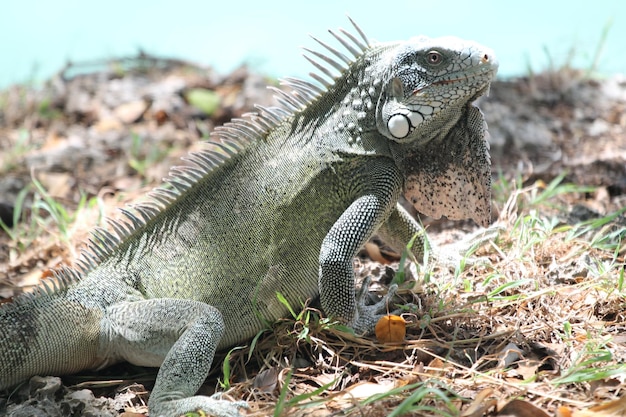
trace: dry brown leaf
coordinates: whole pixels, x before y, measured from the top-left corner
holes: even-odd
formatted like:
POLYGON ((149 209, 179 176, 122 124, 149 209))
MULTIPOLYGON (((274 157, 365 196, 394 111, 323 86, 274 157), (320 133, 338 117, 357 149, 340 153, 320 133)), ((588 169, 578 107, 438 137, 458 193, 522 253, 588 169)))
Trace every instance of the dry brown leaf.
POLYGON ((60 199, 67 198, 70 194, 73 186, 75 186, 72 175, 66 173, 38 173, 38 179, 50 196, 56 199, 60 199))
POLYGON ((583 410, 574 411, 571 417, 622 417, 626 416, 626 395, 625 397, 583 410))
POLYGON ((113 117, 108 117, 99 120, 93 125, 94 130, 98 133, 103 133, 111 131, 120 131, 123 127, 120 121, 113 117))
POLYGON ((432 374, 441 374, 445 367, 446 367, 446 363, 442 360, 439 358, 435 358, 428 364, 427 369, 427 373, 432 374))
POLYGON ((279 369, 275 367, 259 372, 254 379, 253 386, 263 392, 268 393, 272 393, 275 389, 277 385, 278 381, 279 369))
POLYGON ((344 395, 340 398, 368 398, 374 395, 379 394, 385 393, 394 388, 394 384, 390 381, 389 383, 382 383, 368 382, 358 383, 351 386, 344 390, 344 395))
POLYGON ((503 407, 496 415, 501 417, 505 416, 518 417, 549 417, 547 413, 529 402, 521 400, 512 400, 503 407))
POLYGON ((53 149, 67 146, 67 138, 61 136, 56 132, 50 132, 46 137, 45 141, 42 147, 38 150, 43 151, 48 151, 53 149))
POLYGON ((379 246, 373 243, 369 242, 367 242, 364 246, 364 248, 368 255, 373 261, 378 262, 382 264, 389 264, 389 261, 385 259, 385 258, 382 254, 379 246))
POLYGON ((41 279, 51 277, 53 276, 50 270, 35 270, 21 276, 20 281, 16 283, 16 286, 24 289, 27 288, 33 287, 40 283, 41 279))
POLYGON ((117 117, 116 118, 125 124, 130 124, 136 122, 145 112, 148 107, 148 103, 143 100, 137 100, 129 102, 120 105, 113 110, 113 114, 117 117))
POLYGON ((403 342, 406 334, 406 321, 401 316, 395 315, 387 315, 382 317, 377 323, 375 327, 375 334, 378 341, 382 343, 399 343, 403 342))
POLYGON ((518 362, 518 366, 516 370, 518 374, 523 378, 521 379, 527 380, 535 376, 541 363, 535 360, 526 360, 518 362))
POLYGON ((480 417, 486 414, 489 409, 497 405, 497 399, 487 399, 493 393, 493 389, 487 387, 477 394, 475 398, 469 406, 461 413, 461 417, 480 417))
MULTIPOLYGON (((331 383, 332 382, 338 382, 338 375, 334 374, 327 373, 323 373, 316 375, 308 375, 305 373, 301 374, 298 374, 298 376, 312 382, 320 387, 331 383)), ((334 387, 329 387, 330 390, 334 387)))

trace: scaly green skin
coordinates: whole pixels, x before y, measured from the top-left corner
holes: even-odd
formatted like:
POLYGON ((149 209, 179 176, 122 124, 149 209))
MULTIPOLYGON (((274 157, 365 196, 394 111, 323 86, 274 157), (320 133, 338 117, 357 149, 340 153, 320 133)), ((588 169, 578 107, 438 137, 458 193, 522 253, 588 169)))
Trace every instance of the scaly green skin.
MULTIPOLYGON (((485 226, 489 222, 490 170, 482 116, 470 102, 485 92, 498 67, 492 52, 480 45, 451 38, 415 38, 405 42, 365 45, 348 35, 336 36, 355 56, 332 84, 323 91, 309 83, 289 80, 296 93, 279 108, 261 109, 261 115, 218 129, 212 148, 190 159, 196 168, 184 168, 172 174, 170 191, 156 190, 154 203, 137 207, 124 223, 114 223, 115 233, 97 231, 78 268, 58 271, 58 288, 44 288, 0 307, 0 388, 7 388, 38 374, 65 374, 122 361, 161 368, 149 401, 151 416, 175 416, 200 408, 214 415, 235 416, 244 404, 194 395, 209 373, 215 351, 244 342, 264 328, 264 324, 289 314, 275 294, 282 293, 293 307, 319 294, 325 313, 352 326, 358 334, 370 332, 385 309, 388 297, 370 307, 356 297, 351 258, 376 230, 399 249, 422 228, 397 203, 402 193, 426 214, 456 218, 471 217, 485 226)), ((413 248, 419 257, 422 246, 418 241, 413 248)), ((348 61, 343 55, 329 48, 338 59, 348 61)))

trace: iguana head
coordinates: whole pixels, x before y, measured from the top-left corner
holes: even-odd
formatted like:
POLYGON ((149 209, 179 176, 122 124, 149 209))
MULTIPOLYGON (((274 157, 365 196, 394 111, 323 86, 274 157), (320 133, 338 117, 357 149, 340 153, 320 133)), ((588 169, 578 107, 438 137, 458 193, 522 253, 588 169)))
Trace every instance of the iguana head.
POLYGON ((485 227, 490 221, 490 192, 491 176, 488 144, 485 138, 486 127, 482 113, 471 103, 489 90, 490 83, 497 72, 498 64, 494 54, 491 50, 476 43, 450 37, 434 39, 419 37, 386 49, 385 67, 387 76, 382 79, 382 92, 378 100, 376 112, 376 124, 378 131, 390 140, 390 147, 396 163, 405 175, 404 195, 421 213, 438 218, 442 215, 452 219, 471 218, 485 227))

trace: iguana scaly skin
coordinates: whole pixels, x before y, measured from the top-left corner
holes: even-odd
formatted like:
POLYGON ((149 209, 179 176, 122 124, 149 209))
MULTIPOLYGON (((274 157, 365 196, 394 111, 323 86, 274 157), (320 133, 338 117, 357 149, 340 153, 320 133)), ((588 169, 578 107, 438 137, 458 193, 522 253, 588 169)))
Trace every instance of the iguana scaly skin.
MULTIPOLYGON (((76 267, 57 270, 55 281, 0 307, 0 389, 7 388, 38 374, 66 374, 123 361, 160 368, 149 402, 150 416, 175 416, 198 409, 220 416, 238 415, 242 403, 194 395, 209 373, 215 351, 249 340, 268 323, 289 314, 275 294, 280 293, 294 306, 319 294, 324 313, 347 324, 360 334, 372 331, 395 287, 375 306, 356 298, 352 257, 375 231, 399 248, 422 228, 397 202, 402 194, 421 212, 435 217, 470 218, 485 226, 489 224, 490 168, 483 116, 471 103, 486 92, 498 66, 491 49, 455 38, 413 38, 404 42, 370 43, 356 25, 357 36, 344 31, 331 32, 351 57, 325 44, 330 56, 309 50, 321 75, 311 74, 317 83, 291 79, 284 82, 293 89, 289 94, 277 90, 280 107, 259 108, 259 113, 218 128, 208 149, 189 157, 190 166, 174 169, 166 185, 152 193, 152 202, 125 211, 125 221, 112 223, 113 233, 98 229, 76 267)), ((422 244, 412 246, 418 255, 422 244)))

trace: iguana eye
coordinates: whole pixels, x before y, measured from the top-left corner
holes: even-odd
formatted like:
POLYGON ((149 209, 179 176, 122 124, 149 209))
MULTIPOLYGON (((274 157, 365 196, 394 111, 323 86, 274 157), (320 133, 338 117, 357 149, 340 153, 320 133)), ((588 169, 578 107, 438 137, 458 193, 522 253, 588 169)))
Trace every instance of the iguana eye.
POLYGON ((429 64, 433 65, 437 65, 441 63, 442 61, 442 56, 439 52, 435 51, 429 51, 427 55, 427 60, 429 64))

